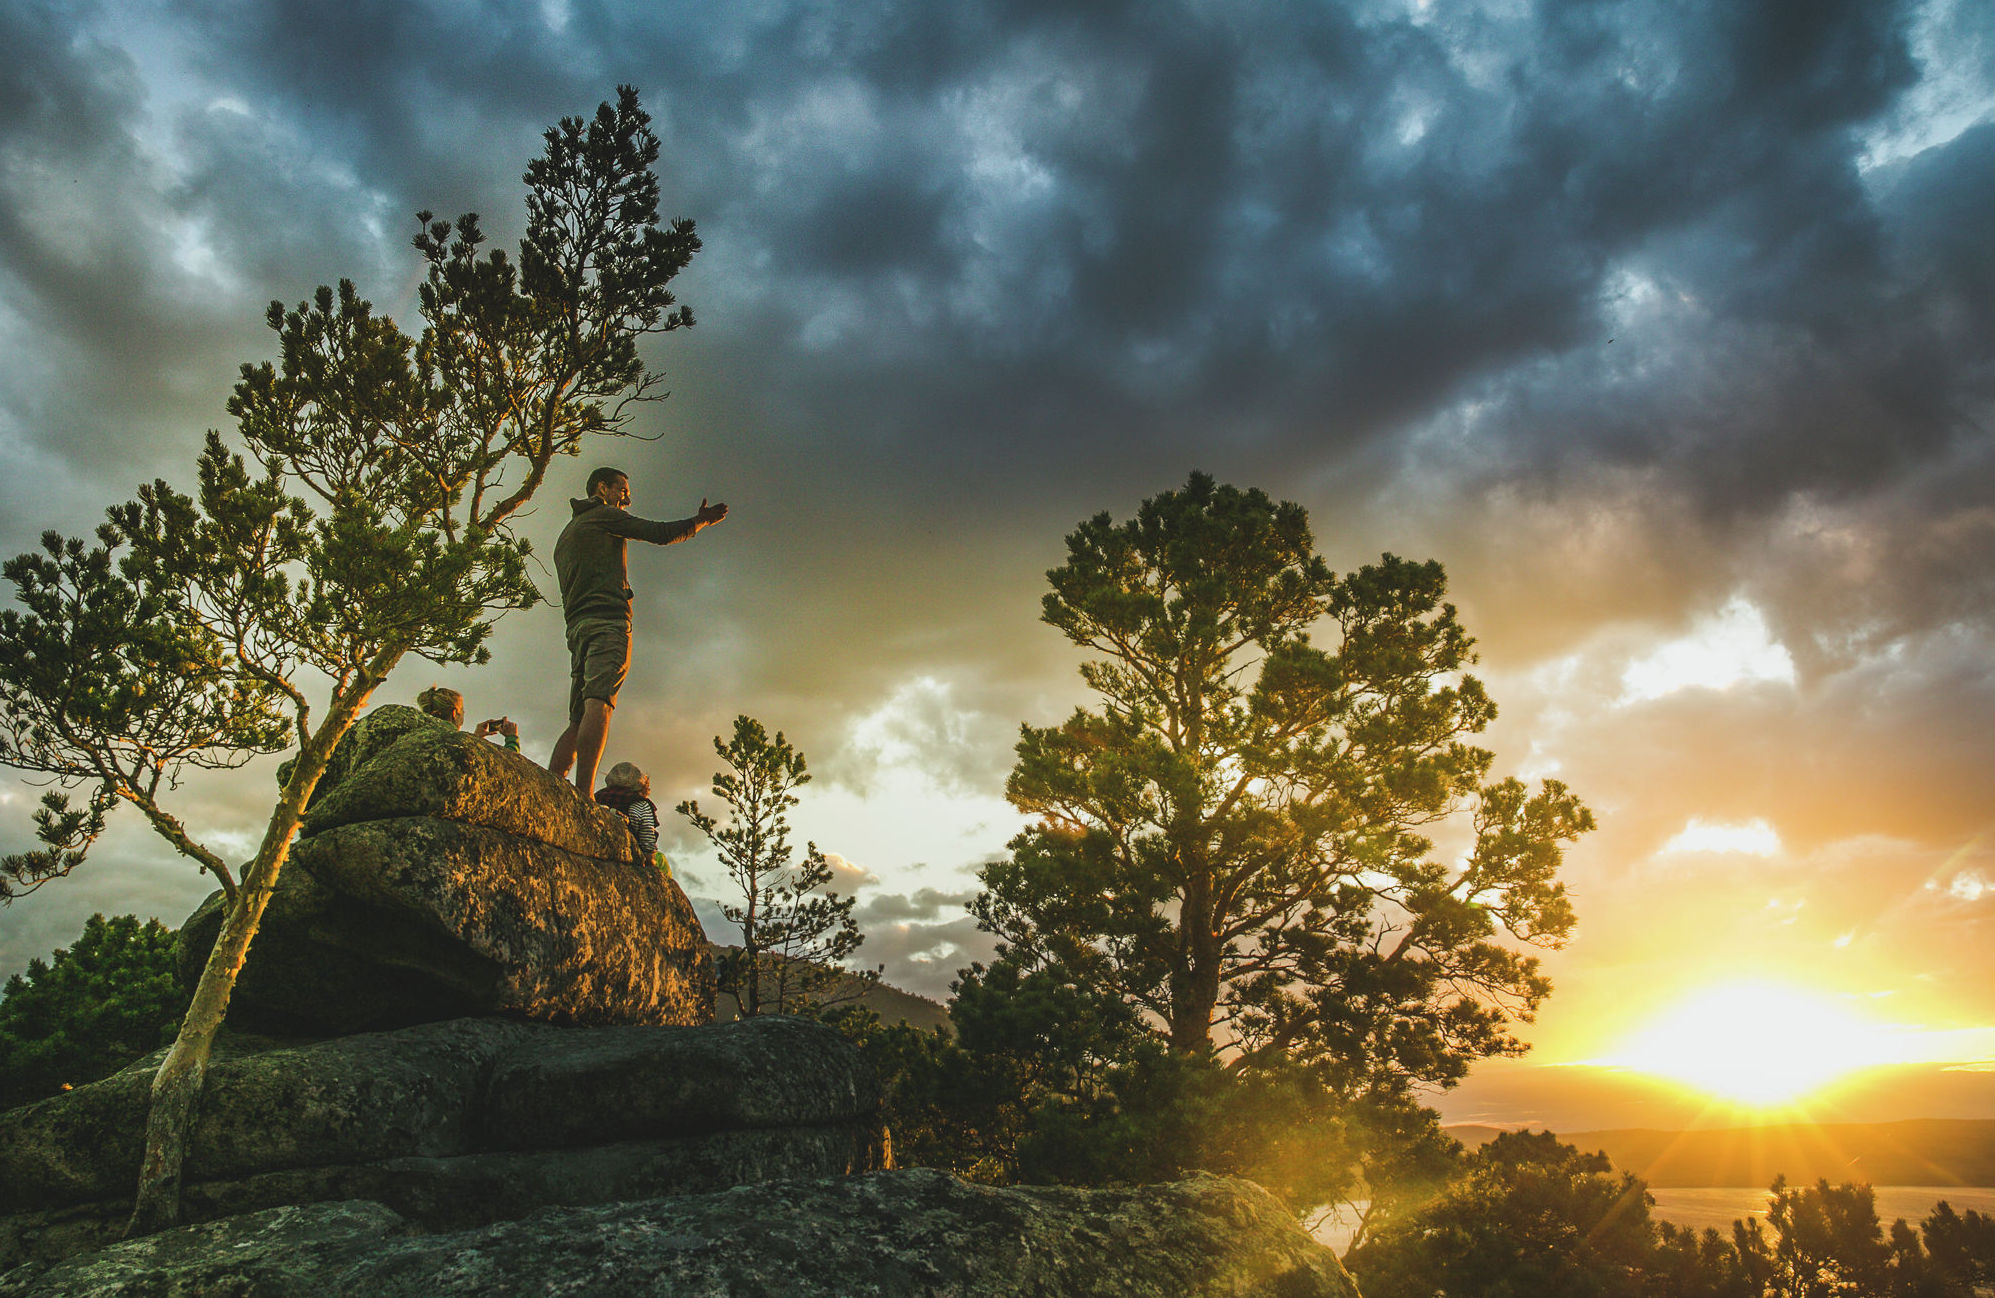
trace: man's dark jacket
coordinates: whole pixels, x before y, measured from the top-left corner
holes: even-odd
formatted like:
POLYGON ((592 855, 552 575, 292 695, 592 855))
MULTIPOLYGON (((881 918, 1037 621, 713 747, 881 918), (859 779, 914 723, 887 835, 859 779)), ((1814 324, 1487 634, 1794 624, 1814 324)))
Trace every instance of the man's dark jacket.
POLYGON ((642 519, 593 497, 571 500, 573 516, 556 542, 554 558, 566 625, 605 619, 629 619, 633 593, 627 583, 626 547, 628 539, 666 545, 689 539, 697 529, 697 518, 668 522, 642 519))

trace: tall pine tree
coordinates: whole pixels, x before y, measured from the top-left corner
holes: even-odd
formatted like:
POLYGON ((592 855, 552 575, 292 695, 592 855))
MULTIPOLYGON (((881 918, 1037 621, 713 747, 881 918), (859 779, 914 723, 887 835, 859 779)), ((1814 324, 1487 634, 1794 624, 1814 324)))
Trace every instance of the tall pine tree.
POLYGON ((439 663, 482 663, 495 618, 538 600, 514 521, 558 456, 577 453, 597 435, 630 434, 637 404, 664 395, 637 352, 642 337, 692 323, 667 286, 700 246, 690 221, 658 224, 657 140, 632 88, 591 117, 562 119, 525 173, 527 224, 517 260, 489 251, 475 214, 448 223, 419 212, 414 243, 427 265, 415 337, 376 312, 349 281, 267 314, 279 359, 243 366, 228 405, 236 435, 208 434, 189 494, 157 481, 111 511, 93 547, 50 535, 41 554, 7 565, 25 612, 0 618, 0 761, 89 789, 87 806, 72 810, 57 797, 38 824, 46 848, 6 860, 18 888, 76 869, 109 808, 127 802, 231 891, 221 930, 172 1050, 157 1074, 132 1231, 174 1222, 191 1113, 231 992, 309 799, 342 736, 394 667, 410 654, 439 663), (227 867, 165 805, 186 766, 225 765, 289 744, 298 748, 256 853, 234 887, 227 867))
POLYGON ((1304 509, 1194 473, 1183 487, 1146 501, 1127 523, 1101 513, 1076 529, 1043 603, 1044 620, 1092 655, 1080 671, 1097 700, 1054 727, 1024 726, 1007 796, 1038 821, 984 870, 974 914, 1001 942, 995 964, 967 972, 954 1013, 965 1044, 990 1041, 989 1055, 1035 1056, 1041 1094, 1100 1112, 1142 1075, 1181 1079, 1186 1101, 1210 1105, 1214 1083, 1139 1062, 1157 1048, 1232 1074, 1238 1101, 1258 1109, 1303 1087, 1323 1110, 1373 1108, 1403 1128, 1421 1086, 1455 1082, 1476 1059, 1521 1051, 1511 1024, 1530 1017, 1551 987, 1530 948, 1560 945, 1575 919, 1557 875, 1564 845, 1592 827, 1590 812, 1561 783, 1490 779, 1494 755, 1471 741, 1495 716, 1437 564, 1384 558, 1339 578, 1316 553, 1304 509))

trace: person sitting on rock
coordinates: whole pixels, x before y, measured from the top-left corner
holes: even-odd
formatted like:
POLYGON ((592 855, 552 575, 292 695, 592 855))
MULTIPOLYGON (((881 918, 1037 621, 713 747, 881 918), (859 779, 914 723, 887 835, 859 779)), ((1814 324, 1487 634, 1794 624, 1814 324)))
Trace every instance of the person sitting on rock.
POLYGON ((650 785, 649 777, 633 763, 625 761, 614 765, 605 776, 605 786, 594 795, 597 802, 615 809, 623 814, 638 845, 640 861, 656 861, 659 823, 656 808, 648 796, 650 785))
MULTIPOLYGON (((419 708, 427 714, 447 722, 454 728, 462 728, 465 707, 462 693, 446 687, 432 686, 418 694, 416 702, 419 708)), ((495 734, 501 737, 505 747, 516 754, 520 751, 517 724, 505 717, 479 722, 473 733, 475 737, 486 738, 495 734)))

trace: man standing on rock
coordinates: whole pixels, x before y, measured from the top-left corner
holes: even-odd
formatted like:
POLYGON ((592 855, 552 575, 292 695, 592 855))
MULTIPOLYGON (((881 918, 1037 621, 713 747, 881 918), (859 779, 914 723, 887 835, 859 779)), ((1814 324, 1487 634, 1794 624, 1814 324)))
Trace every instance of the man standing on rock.
POLYGON ((702 503, 694 517, 673 522, 649 521, 626 512, 631 499, 628 476, 619 469, 605 467, 594 470, 587 480, 588 497, 571 501, 573 516, 557 540, 554 555, 571 658, 570 723, 554 747, 548 769, 558 776, 565 776, 573 764, 575 787, 590 796, 618 692, 625 678, 630 656, 632 592, 627 583, 626 549, 629 539, 667 546, 684 540, 727 517, 727 505, 702 503))

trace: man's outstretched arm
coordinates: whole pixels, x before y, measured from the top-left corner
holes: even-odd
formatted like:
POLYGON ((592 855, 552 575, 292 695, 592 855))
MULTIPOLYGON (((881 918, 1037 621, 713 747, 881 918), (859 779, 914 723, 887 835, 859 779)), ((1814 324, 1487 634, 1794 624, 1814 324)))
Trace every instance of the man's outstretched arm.
POLYGON ((610 506, 600 511, 600 525, 613 535, 660 545, 669 545, 688 539, 699 531, 725 519, 729 509, 725 503, 710 504, 703 498, 700 508, 693 517, 674 521, 660 521, 644 519, 610 506))

